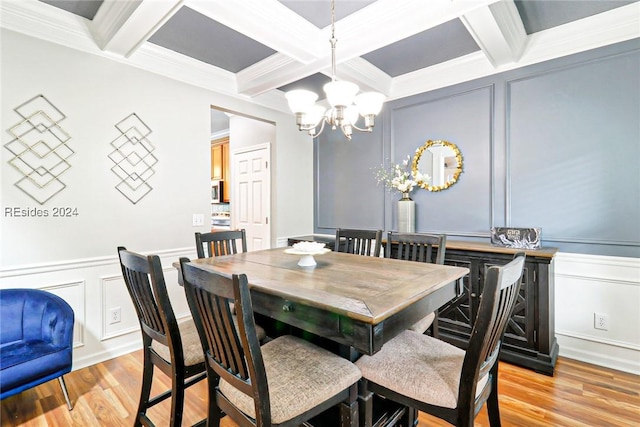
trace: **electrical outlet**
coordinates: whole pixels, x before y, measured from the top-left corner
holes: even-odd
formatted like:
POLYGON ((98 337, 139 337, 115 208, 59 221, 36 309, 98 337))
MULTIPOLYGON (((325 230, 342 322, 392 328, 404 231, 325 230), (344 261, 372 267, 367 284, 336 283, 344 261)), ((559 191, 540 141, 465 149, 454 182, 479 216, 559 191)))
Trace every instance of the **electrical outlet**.
POLYGON ((199 226, 203 226, 204 224, 204 214, 193 214, 192 221, 192 226, 196 227, 199 226))
POLYGON ((600 313, 594 313, 594 328, 597 329, 604 330, 608 330, 608 315, 600 313))
POLYGON ((122 319, 121 318, 121 308, 119 307, 115 307, 109 310, 109 324, 111 324, 120 323, 122 319))

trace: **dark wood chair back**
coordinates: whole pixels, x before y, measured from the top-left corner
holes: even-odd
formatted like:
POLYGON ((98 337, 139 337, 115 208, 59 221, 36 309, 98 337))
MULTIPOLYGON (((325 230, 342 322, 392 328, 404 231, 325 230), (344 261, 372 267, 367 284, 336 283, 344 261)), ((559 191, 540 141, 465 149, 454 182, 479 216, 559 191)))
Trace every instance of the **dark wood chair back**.
POLYGON ((338 228, 336 230, 335 251, 361 255, 379 257, 382 243, 382 230, 371 230, 349 229, 344 229, 338 228))
POLYGON ((438 235, 418 233, 400 233, 388 232, 387 237, 387 249, 385 252, 386 257, 412 261, 440 264, 444 264, 446 248, 446 235, 438 235), (391 243, 397 244, 397 252, 393 252, 391 249, 391 243))
POLYGON ((238 244, 243 252, 247 252, 246 232, 244 228, 240 230, 219 231, 204 233, 195 232, 197 258, 204 258, 238 253, 238 244))
MULTIPOLYGON (((144 256, 127 250, 123 247, 117 247, 124 280, 138 316, 143 340, 143 375, 139 403, 133 426, 155 426, 147 414, 148 409, 170 397, 171 401, 171 412, 168 426, 179 427, 182 422, 185 389, 190 386, 206 378, 205 362, 200 349, 193 350, 194 338, 187 338, 186 346, 190 349, 186 355, 183 349, 183 337, 170 302, 160 259, 157 255, 144 256), (155 365, 171 379, 171 389, 151 397, 151 392, 155 365)), ((190 337, 187 326, 184 326, 185 336, 190 337)), ((190 326, 193 331, 193 323, 190 326)))
MULTIPOLYGON (((155 255, 145 256, 129 251, 119 246, 118 251, 122 271, 125 282, 138 316, 142 332, 150 338, 159 342, 171 348, 175 346, 181 346, 181 339, 178 330, 175 315, 170 302, 159 257, 155 255)), ((176 357, 181 358, 181 353, 176 357)))
MULTIPOLYGON (((210 388, 215 385, 211 378, 222 378, 234 387, 252 398, 259 395, 256 425, 271 425, 270 403, 265 369, 253 314, 253 310, 246 274, 234 275, 230 278, 219 274, 202 270, 189 265, 189 259, 181 258, 180 260, 186 295, 208 362, 210 388), (234 303, 237 319, 237 329, 234 325, 231 303, 234 303)), ((231 410, 238 415, 242 414, 223 394, 218 393, 218 407, 227 414, 231 410)), ((215 417, 217 413, 209 415, 215 417)), ((217 395, 211 392, 210 396, 217 395)))
MULTIPOLYGON (((400 233, 388 232, 386 246, 385 257, 417 262, 422 262, 440 264, 444 264, 446 249, 446 235, 439 235, 419 233, 400 233)), ((431 336, 438 337, 438 321, 437 310, 414 324, 409 329, 417 332, 424 333, 429 332, 431 336)))
MULTIPOLYGON (((458 419, 468 419, 472 423, 477 413, 493 391, 497 397, 497 374, 499 354, 504 333, 519 296, 525 260, 524 251, 516 254, 511 262, 504 266, 492 266, 488 268, 477 316, 473 327, 463 363, 459 385, 458 400, 458 419), (482 390, 478 391, 479 382, 486 374, 490 374, 482 390)), ((496 409, 489 408, 490 419, 498 414, 497 398, 489 404, 496 404, 496 409)), ((494 425, 495 419, 490 424, 494 425)))

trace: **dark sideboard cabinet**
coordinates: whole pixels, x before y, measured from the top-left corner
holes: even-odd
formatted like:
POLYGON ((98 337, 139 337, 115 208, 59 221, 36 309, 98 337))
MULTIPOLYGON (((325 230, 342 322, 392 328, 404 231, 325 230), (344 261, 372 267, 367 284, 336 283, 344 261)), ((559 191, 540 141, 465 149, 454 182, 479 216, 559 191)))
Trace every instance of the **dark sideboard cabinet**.
MULTIPOLYGON (((553 375, 559 349, 555 335, 554 312, 554 275, 553 268, 556 249, 544 248, 540 250, 526 250, 526 259, 519 297, 505 334, 499 359, 546 374, 553 375)), ((451 241, 447 243, 445 264, 468 267, 471 273, 463 279, 462 294, 438 310, 438 326, 439 338, 462 348, 467 344, 478 308, 487 270, 491 265, 503 265, 509 262, 518 250, 493 246, 489 244, 451 241)))
MULTIPOLYGON (((554 296, 554 259, 557 249, 553 248, 544 248, 537 250, 525 250, 526 258, 519 298, 505 333, 500 356, 501 360, 534 370, 549 375, 553 375, 559 349, 555 335, 554 296)), ((478 309, 486 273, 489 267, 495 265, 504 265, 513 259, 513 255, 523 250, 494 246, 490 244, 460 241, 447 241, 445 259, 445 264, 466 267, 471 272, 462 279, 462 293, 438 310, 438 338, 462 348, 466 347, 478 309)), ((289 238, 288 245, 306 240, 327 242, 327 247, 333 249, 333 240, 327 236, 310 235, 289 238)), ((383 244, 386 251, 390 248, 386 240, 383 244)), ((396 250, 392 241, 391 250, 396 250)))

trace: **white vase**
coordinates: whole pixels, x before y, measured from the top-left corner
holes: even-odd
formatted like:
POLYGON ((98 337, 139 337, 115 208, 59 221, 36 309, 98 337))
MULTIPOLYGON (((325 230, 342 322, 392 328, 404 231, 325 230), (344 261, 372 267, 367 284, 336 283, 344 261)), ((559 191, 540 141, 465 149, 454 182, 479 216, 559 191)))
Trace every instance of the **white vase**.
POLYGON ((415 202, 409 197, 409 193, 403 193, 403 197, 398 202, 398 232, 403 233, 415 233, 415 202))

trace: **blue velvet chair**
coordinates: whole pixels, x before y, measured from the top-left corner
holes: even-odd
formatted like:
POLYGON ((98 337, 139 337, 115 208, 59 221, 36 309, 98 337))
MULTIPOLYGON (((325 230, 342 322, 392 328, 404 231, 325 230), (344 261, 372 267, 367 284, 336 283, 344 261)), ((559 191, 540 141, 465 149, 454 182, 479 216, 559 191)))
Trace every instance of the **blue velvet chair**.
POLYGON ((0 289, 0 400, 11 396, 55 378, 59 379, 69 410, 72 409, 65 383, 62 375, 71 371, 74 316, 72 308, 61 298, 51 293, 36 289, 0 289))

